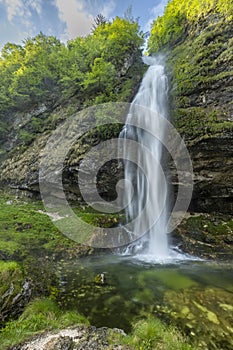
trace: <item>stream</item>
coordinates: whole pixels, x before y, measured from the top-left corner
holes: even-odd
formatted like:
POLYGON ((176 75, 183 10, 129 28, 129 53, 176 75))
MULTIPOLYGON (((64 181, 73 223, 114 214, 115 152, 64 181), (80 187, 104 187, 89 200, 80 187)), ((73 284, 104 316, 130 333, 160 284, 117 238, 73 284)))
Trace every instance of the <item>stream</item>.
POLYGON ((60 281, 60 304, 65 309, 77 310, 85 315, 91 323, 97 326, 117 327, 129 332, 133 321, 149 315, 157 316, 166 322, 172 322, 185 333, 189 335, 199 348, 206 349, 233 349, 233 293, 232 270, 231 264, 188 259, 162 264, 154 262, 146 262, 131 256, 103 255, 85 258, 75 261, 68 262, 64 261, 58 264, 57 271, 60 281), (102 284, 99 277, 100 273, 104 273, 104 284, 102 284))

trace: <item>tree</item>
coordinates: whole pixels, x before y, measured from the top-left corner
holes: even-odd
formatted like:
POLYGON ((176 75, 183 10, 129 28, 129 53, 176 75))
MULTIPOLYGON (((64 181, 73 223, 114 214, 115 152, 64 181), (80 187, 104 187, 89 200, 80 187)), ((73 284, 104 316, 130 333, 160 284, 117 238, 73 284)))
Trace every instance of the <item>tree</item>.
POLYGON ((83 83, 85 88, 89 92, 96 94, 99 92, 104 92, 108 95, 113 89, 113 83, 115 75, 115 69, 112 63, 111 62, 107 62, 102 58, 95 58, 94 63, 91 67, 91 71, 87 74, 85 79, 83 83))
POLYGON ((92 34, 96 29, 96 28, 100 26, 104 26, 107 22, 107 20, 102 14, 98 14, 94 19, 94 24, 92 26, 92 34))

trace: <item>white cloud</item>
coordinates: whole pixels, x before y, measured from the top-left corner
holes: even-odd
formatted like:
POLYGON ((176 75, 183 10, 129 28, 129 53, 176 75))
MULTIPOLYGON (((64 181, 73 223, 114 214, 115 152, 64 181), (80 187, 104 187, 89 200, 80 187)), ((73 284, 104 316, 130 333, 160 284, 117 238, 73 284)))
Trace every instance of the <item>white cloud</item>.
POLYGON ((41 15, 42 11, 42 1, 44 0, 28 0, 26 4, 29 6, 30 6, 30 8, 36 11, 38 15, 41 15))
POLYGON ((35 0, 37 1, 31 0, 0 0, 0 3, 4 4, 6 9, 8 21, 12 23, 15 18, 20 18, 21 22, 27 27, 28 27, 32 26, 31 19, 32 15, 31 10, 35 10, 40 16, 42 9, 42 1, 44 0, 35 0))
POLYGON ((150 31, 151 27, 151 25, 155 19, 159 16, 163 15, 165 6, 167 5, 168 1, 169 0, 161 0, 156 6, 151 9, 150 14, 153 15, 147 22, 145 26, 145 31, 150 31))
POLYGON ((116 0, 82 0, 85 11, 90 13, 94 16, 96 16, 101 13, 102 14, 106 17, 108 18, 111 16, 114 11, 116 7, 116 0))
POLYGON ((42 0, 0 0, 0 4, 4 4, 6 15, 1 22, 0 32, 0 36, 1 44, 7 42, 15 42, 20 43, 22 39, 33 36, 37 30, 35 26, 35 23, 32 10, 34 10, 40 16, 42 9, 42 0))
POLYGON ((24 5, 22 1, 20 0, 0 0, 0 4, 1 3, 5 4, 7 13, 7 17, 10 22, 12 22, 13 18, 16 16, 20 16, 20 17, 24 15, 24 5))
POLYGON ((66 24, 67 28, 66 33, 64 33, 62 40, 72 39, 78 36, 85 36, 89 34, 93 25, 95 16, 100 13, 103 14, 104 17, 109 18, 116 8, 116 4, 114 0, 107 1, 87 0, 70 0, 67 4, 67 0, 54 0, 55 5, 58 9, 60 19, 66 24))
POLYGON ((71 39, 77 36, 85 36, 90 32, 94 19, 93 15, 89 14, 85 8, 85 4, 79 0, 69 0, 69 2, 67 5, 67 0, 55 0, 55 4, 59 11, 59 16, 62 21, 66 23, 67 29, 66 35, 67 39, 71 39))
POLYGON ((159 4, 152 9, 151 12, 154 16, 156 19, 159 16, 163 15, 165 6, 167 5, 168 1, 166 0, 162 0, 159 4))
POLYGON ((116 3, 114 1, 110 1, 108 2, 100 9, 99 13, 101 13, 104 17, 109 18, 112 14, 114 11, 116 7, 116 3))

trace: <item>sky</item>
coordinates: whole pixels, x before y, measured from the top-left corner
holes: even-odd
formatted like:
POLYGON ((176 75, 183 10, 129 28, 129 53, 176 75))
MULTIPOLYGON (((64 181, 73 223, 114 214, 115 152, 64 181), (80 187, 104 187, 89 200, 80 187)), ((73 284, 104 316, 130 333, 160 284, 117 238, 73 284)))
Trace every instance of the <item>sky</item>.
POLYGON ((36 36, 40 31, 46 35, 52 35, 65 42, 78 36, 85 36, 90 32, 94 19, 97 14, 102 13, 106 18, 111 19, 117 16, 123 16, 128 8, 132 5, 132 13, 135 18, 139 18, 141 29, 145 32, 149 30, 151 22, 158 16, 163 14, 164 8, 168 0, 0 0, 0 49, 8 42, 20 44, 27 38, 36 36))

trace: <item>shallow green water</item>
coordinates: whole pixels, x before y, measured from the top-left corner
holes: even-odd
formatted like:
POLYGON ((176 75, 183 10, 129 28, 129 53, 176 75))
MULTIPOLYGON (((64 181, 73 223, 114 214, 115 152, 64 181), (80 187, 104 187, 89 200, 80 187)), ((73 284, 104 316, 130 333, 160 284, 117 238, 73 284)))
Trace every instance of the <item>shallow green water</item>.
POLYGON ((148 314, 156 315, 168 322, 172 321, 187 334, 203 349, 233 349, 233 284, 231 264, 220 264, 203 261, 181 261, 175 264, 171 263, 167 264, 146 263, 132 258, 109 255, 103 256, 86 258, 78 261, 64 262, 58 265, 58 273, 60 280, 60 302, 65 309, 76 309, 86 315, 92 324, 98 326, 105 326, 122 328, 126 331, 130 330, 131 322, 143 316, 148 317, 148 314), (100 273, 104 273, 105 279, 104 285, 98 282, 100 273))

